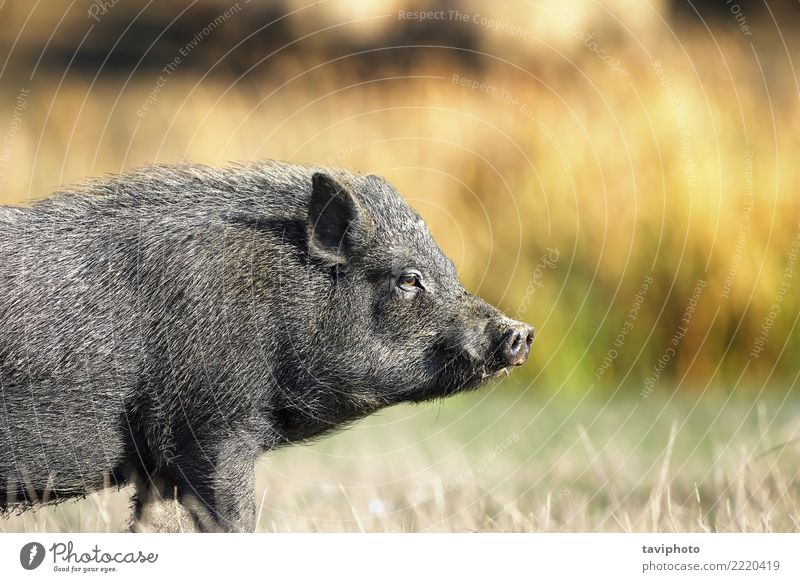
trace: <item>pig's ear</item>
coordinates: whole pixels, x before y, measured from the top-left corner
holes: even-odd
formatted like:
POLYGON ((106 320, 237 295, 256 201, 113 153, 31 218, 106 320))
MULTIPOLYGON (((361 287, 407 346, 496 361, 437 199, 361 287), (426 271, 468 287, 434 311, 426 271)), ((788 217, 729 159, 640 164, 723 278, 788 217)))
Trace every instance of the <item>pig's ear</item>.
POLYGON ((363 237, 368 219, 363 208, 349 191, 328 174, 318 172, 312 175, 312 190, 308 213, 308 246, 311 254, 333 264, 346 264, 363 237))

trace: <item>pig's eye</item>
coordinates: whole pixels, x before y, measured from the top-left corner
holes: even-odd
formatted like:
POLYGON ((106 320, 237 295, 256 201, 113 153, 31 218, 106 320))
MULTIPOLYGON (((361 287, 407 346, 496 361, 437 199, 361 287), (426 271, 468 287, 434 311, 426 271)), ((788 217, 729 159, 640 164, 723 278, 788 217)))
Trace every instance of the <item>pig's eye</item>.
POLYGON ((419 289, 423 289, 421 282, 421 276, 419 273, 412 271, 402 273, 397 281, 397 285, 402 289, 406 291, 413 291, 419 289))

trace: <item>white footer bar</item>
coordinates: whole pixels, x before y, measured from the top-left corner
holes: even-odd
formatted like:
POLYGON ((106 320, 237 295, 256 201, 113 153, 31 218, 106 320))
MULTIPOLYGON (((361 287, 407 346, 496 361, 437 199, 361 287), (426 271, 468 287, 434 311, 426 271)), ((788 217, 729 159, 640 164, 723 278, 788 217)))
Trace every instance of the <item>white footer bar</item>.
POLYGON ((0 534, 0 572, 4 580, 96 579, 120 581, 179 576, 181 580, 230 579, 302 579, 391 581, 430 580, 494 580, 498 581, 579 579, 600 580, 724 580, 769 581, 800 580, 800 534, 257 534, 253 535, 191 534, 0 534))

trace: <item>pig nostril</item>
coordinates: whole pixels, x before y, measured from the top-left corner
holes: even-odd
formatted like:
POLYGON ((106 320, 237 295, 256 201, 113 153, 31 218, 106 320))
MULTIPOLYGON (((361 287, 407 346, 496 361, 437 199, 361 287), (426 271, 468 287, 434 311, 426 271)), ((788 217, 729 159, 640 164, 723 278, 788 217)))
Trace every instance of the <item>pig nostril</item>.
POLYGON ((532 339, 532 333, 526 325, 523 329, 512 329, 504 336, 502 344, 502 357, 506 365, 511 366, 519 366, 526 362, 532 339))
POLYGON ((530 329, 527 334, 526 339, 526 344, 528 348, 530 348, 534 340, 535 335, 535 331, 532 329, 530 329))
POLYGON ((519 332, 514 332, 512 341, 511 346, 511 352, 514 356, 518 353, 522 346, 522 338, 519 332))

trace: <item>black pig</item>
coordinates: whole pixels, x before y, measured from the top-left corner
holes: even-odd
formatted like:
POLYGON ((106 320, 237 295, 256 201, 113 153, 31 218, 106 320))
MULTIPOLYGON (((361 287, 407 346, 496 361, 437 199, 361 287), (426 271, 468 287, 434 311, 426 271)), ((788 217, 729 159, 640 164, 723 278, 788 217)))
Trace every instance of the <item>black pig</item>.
POLYGON ((474 388, 508 368, 525 363, 533 337, 532 327, 508 318, 461 287, 456 270, 431 237, 422 219, 385 180, 375 176, 275 162, 263 162, 218 169, 195 165, 149 167, 63 192, 27 208, 0 206, 0 511, 63 500, 111 485, 135 484, 135 520, 153 497, 176 495, 201 530, 250 531, 255 527, 254 461, 260 453, 323 434, 392 404, 431 400, 474 388))

